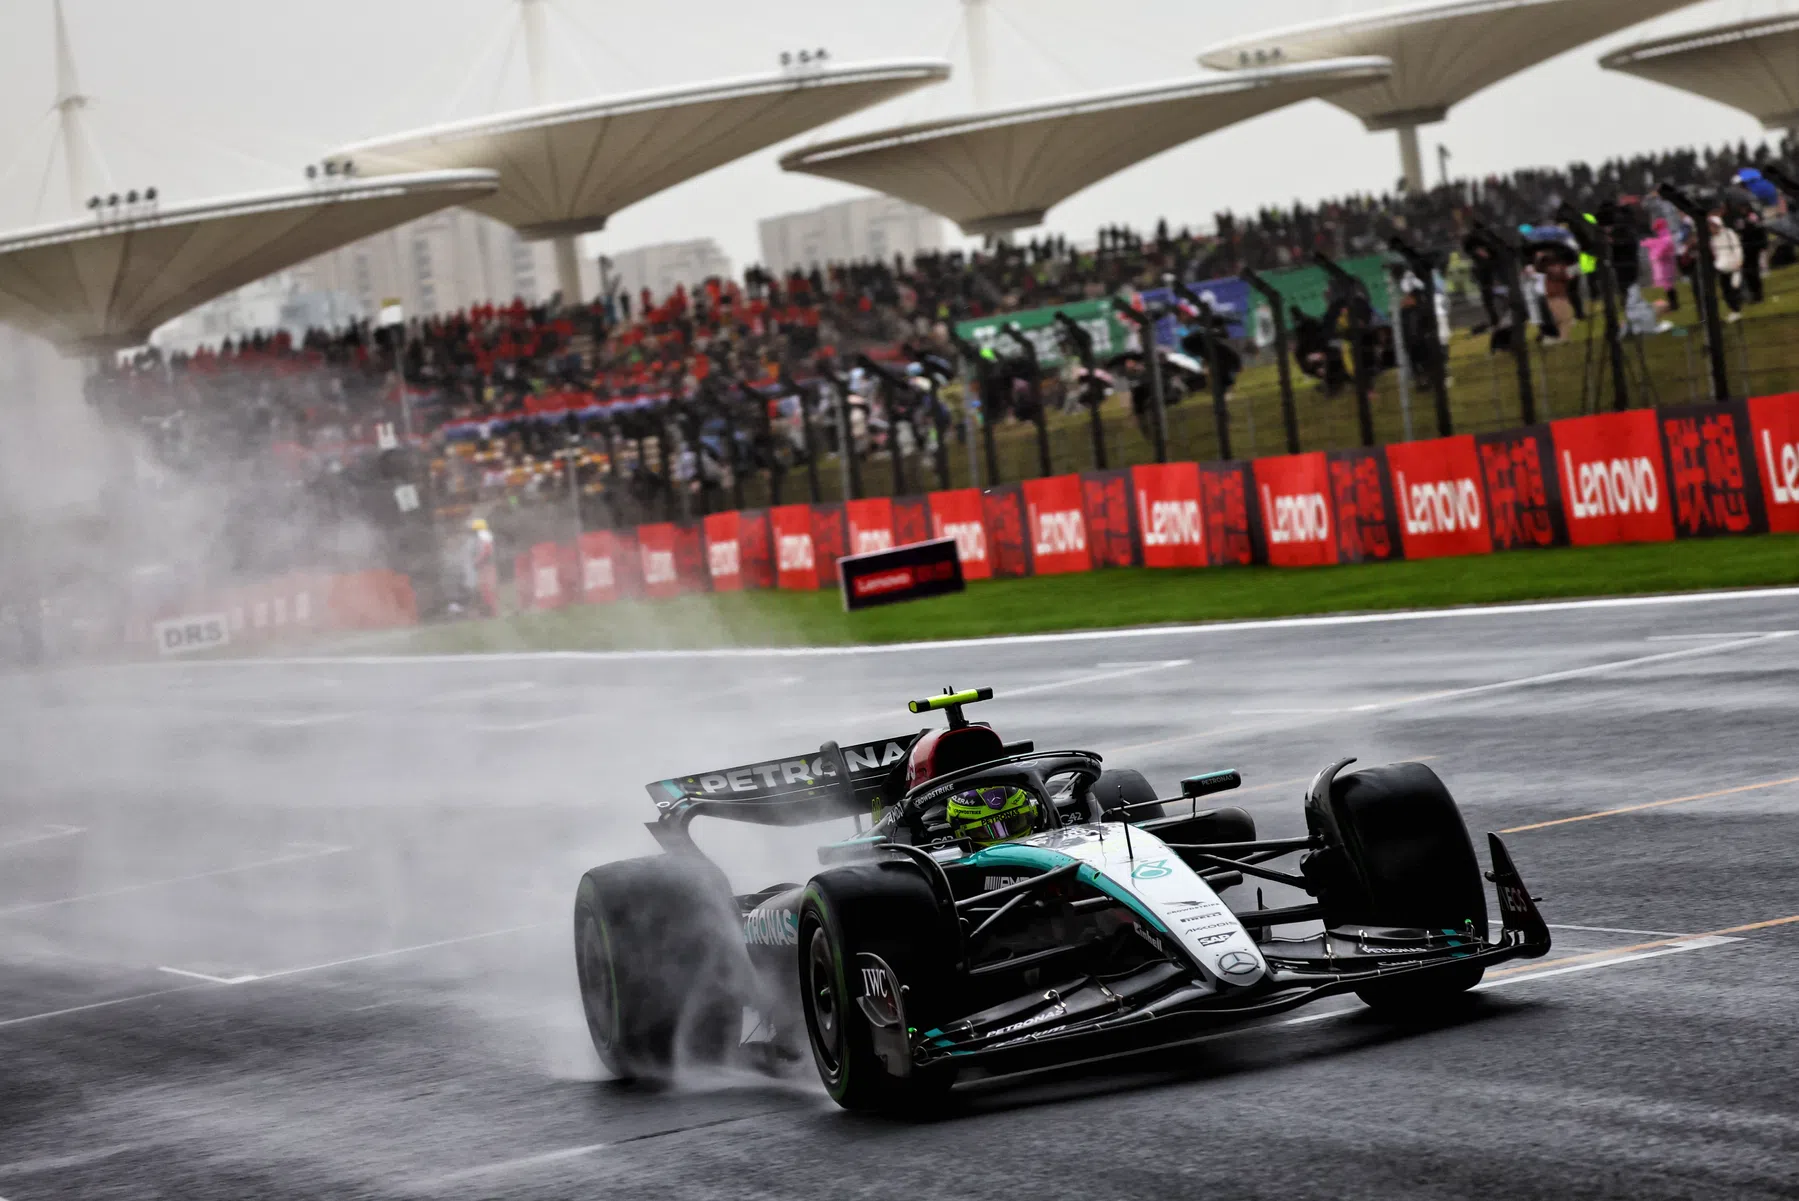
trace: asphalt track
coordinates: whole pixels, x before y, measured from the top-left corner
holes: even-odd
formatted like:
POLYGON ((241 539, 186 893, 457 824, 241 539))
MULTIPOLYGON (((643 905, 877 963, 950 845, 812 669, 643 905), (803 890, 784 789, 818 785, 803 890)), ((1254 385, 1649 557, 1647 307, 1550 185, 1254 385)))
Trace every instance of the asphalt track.
MULTIPOLYGON (((1676 603, 1545 607, 1407 620, 1271 623, 1200 631, 833 654, 381 660, 89 670, 0 679, 0 1198, 807 1197, 1636 1198, 1799 1196, 1799 849, 1799 593, 1676 603), (1428 756, 1478 829, 1502 830, 1556 932, 1548 959, 1496 972, 1467 1016, 1430 1029, 1393 1029, 1348 1000, 1170 1052, 967 1091, 937 1120, 899 1124, 840 1113, 811 1078, 703 1077, 655 1092, 608 1083, 589 1049, 576 1002, 567 926, 573 883, 588 864, 650 850, 641 780, 917 727, 900 703, 948 684, 997 687, 986 715, 1010 736, 1091 747, 1166 784, 1190 770, 1234 765, 1265 833, 1297 832, 1303 780, 1340 753, 1374 762, 1428 756)), ((806 839, 722 830, 711 841, 743 887, 805 872, 806 839)))

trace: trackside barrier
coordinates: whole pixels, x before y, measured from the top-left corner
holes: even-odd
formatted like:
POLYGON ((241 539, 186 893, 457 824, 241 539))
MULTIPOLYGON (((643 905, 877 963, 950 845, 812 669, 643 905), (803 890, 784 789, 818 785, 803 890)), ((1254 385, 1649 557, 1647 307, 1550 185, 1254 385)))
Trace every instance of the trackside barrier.
POLYGON ((385 568, 349 573, 296 572, 191 597, 178 604, 132 618, 126 625, 127 643, 147 642, 156 621, 192 614, 206 614, 222 618, 225 636, 219 643, 250 644, 290 634, 386 629, 417 624, 417 607, 411 580, 405 575, 385 568))
POLYGON ((582 536, 578 550, 539 543, 515 560, 521 608, 762 588, 811 590, 836 587, 837 559, 940 538, 953 538, 965 579, 1013 578, 1132 566, 1166 568, 1261 564, 1288 567, 1484 554, 1537 547, 1643 542, 1764 532, 1799 533, 1799 392, 1736 403, 1599 414, 1495 433, 1243 461, 1153 464, 910 496, 712 514, 699 523, 663 523, 582 536))

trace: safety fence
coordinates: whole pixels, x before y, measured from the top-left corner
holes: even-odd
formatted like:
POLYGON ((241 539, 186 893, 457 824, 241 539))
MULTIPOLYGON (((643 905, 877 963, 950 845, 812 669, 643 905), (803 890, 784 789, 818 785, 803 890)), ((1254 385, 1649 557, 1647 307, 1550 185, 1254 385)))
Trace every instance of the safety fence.
POLYGON ((838 557, 936 537, 954 537, 968 579, 1011 578, 1118 567, 1305 566, 1491 553, 1498 550, 1799 531, 1799 392, 1733 402, 1575 416, 1523 428, 1372 447, 1223 462, 1176 462, 1039 478, 985 488, 714 513, 701 520, 583 533, 575 543, 541 542, 518 554, 512 564, 516 600, 525 609, 760 588, 813 589, 836 586, 838 557))

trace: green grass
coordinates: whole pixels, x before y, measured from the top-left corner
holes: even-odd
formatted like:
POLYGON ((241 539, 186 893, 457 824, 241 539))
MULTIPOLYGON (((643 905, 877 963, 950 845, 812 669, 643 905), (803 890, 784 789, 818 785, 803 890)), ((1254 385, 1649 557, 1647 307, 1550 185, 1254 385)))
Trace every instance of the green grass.
POLYGON ((876 643, 1126 626, 1525 601, 1543 599, 1799 584, 1799 536, 1766 536, 1657 544, 1523 551, 1486 556, 1303 569, 1249 568, 1160 570, 1132 569, 970 584, 967 593, 845 614, 837 592, 757 592, 691 596, 673 600, 571 608, 504 619, 434 626, 408 632, 394 649, 418 653, 551 649, 599 649, 876 643))

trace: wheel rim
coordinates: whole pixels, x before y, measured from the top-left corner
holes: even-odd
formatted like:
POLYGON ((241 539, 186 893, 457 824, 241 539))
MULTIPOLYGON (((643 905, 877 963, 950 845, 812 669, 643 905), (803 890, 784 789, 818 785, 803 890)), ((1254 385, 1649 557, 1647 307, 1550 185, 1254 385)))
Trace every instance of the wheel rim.
POLYGON ((612 968, 604 938, 595 919, 590 916, 583 918, 580 931, 578 963, 581 977, 583 1004, 593 1038, 608 1050, 613 1044, 616 1024, 616 1002, 612 968))
POLYGON ((834 1079, 841 1071, 844 1030, 844 1017, 837 988, 837 966, 828 935, 821 925, 813 929, 808 946, 806 981, 806 1003, 812 1016, 811 1029, 813 1045, 820 1067, 827 1076, 834 1079))

